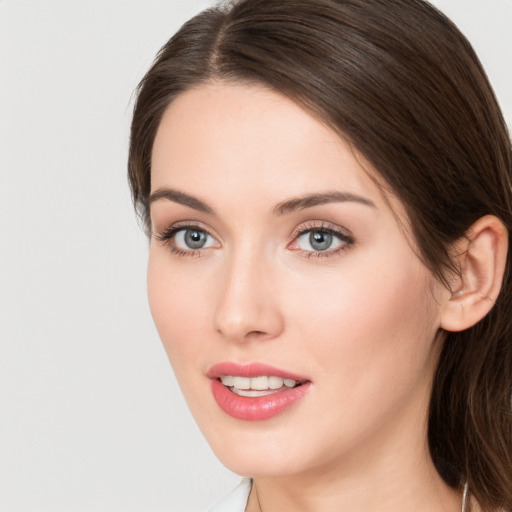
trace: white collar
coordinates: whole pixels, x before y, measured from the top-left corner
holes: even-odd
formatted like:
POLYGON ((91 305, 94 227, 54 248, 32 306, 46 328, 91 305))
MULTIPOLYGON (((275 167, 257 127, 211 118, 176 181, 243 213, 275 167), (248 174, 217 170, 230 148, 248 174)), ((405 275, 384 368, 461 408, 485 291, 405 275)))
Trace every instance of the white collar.
POLYGON ((210 508, 208 512, 245 512, 249 496, 252 486, 252 480, 249 478, 244 478, 236 488, 228 495, 214 506, 215 507, 210 508))

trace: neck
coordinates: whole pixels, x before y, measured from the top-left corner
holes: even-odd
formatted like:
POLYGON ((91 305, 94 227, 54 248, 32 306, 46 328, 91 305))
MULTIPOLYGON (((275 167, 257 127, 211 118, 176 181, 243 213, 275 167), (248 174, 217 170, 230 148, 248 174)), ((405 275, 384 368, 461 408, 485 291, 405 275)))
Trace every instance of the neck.
POLYGON ((446 485, 439 476, 432 465, 423 462, 423 467, 411 467, 407 473, 402 466, 399 474, 388 467, 382 471, 371 471, 364 479, 353 475, 349 477, 340 475, 336 478, 333 474, 303 475, 296 475, 283 478, 256 478, 246 512, 275 512, 285 510, 292 512, 337 512, 341 511, 360 512, 408 512, 412 510, 416 512, 457 512, 461 510, 462 492, 446 485))
POLYGON ((448 486, 437 473, 429 453, 427 438, 427 418, 422 416, 420 410, 414 408, 394 413, 393 419, 375 435, 365 439, 351 452, 330 460, 327 453, 321 459, 321 465, 306 464, 307 470, 285 475, 255 477, 247 512, 276 512, 281 510, 308 512, 411 512, 461 512, 462 491, 448 486))
POLYGON ((291 512, 411 512, 461 512, 462 490, 449 487, 438 474, 431 459, 427 441, 428 407, 431 385, 428 380, 424 378, 401 408, 391 411, 380 424, 361 437, 343 452, 315 454, 315 461, 299 461, 298 465, 302 470, 285 474, 256 476, 246 512, 280 512, 284 510, 291 512))

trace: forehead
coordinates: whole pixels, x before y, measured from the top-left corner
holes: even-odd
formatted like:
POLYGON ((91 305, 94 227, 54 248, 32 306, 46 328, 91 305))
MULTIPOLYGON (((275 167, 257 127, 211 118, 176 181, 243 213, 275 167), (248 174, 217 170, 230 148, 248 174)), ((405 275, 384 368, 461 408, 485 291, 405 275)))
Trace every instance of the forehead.
POLYGON ((154 142, 152 160, 152 192, 163 187, 172 187, 208 199, 212 197, 220 198, 228 192, 226 199, 232 200, 230 193, 240 196, 259 195, 262 201, 278 202, 289 196, 296 196, 328 190, 337 190, 371 197, 374 202, 387 203, 382 194, 382 187, 376 185, 372 169, 352 147, 330 128, 285 96, 262 86, 219 83, 207 83, 183 93, 171 103, 164 114, 154 142))

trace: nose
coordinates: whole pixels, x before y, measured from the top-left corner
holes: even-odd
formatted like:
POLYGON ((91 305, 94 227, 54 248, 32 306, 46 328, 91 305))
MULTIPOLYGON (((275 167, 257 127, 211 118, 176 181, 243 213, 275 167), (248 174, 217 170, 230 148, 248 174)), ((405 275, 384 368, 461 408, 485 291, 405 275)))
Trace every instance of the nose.
POLYGON ((281 333, 284 327, 284 320, 279 303, 271 262, 267 262, 262 258, 257 258, 254 253, 250 255, 245 254, 233 255, 230 261, 226 263, 218 293, 218 298, 214 313, 214 329, 225 338, 237 342, 246 342, 253 339, 263 340, 275 338, 281 333))

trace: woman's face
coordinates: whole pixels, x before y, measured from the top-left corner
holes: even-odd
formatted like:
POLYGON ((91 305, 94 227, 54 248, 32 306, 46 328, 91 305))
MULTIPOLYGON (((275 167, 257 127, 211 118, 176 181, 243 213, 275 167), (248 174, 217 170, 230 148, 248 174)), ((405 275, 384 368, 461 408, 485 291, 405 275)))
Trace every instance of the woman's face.
POLYGON ((152 164, 151 239, 148 275, 149 300, 154 320, 190 409, 216 454, 232 471, 251 476, 286 475, 334 468, 363 468, 414 451, 425 451, 426 419, 431 382, 440 347, 435 341, 445 291, 418 259, 406 233, 408 224, 400 204, 392 196, 385 199, 347 143, 287 98, 256 85, 204 84, 179 96, 166 111, 155 139, 152 164))

